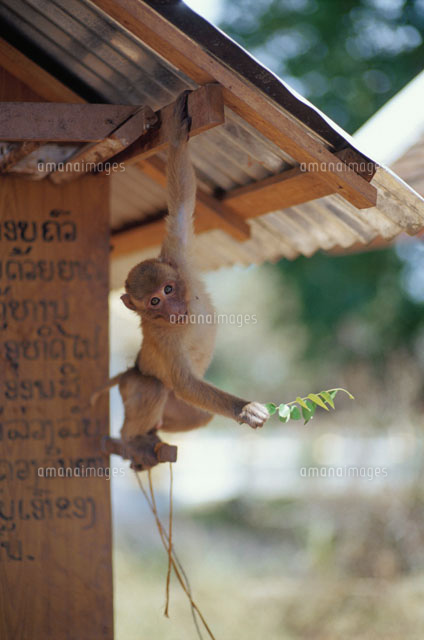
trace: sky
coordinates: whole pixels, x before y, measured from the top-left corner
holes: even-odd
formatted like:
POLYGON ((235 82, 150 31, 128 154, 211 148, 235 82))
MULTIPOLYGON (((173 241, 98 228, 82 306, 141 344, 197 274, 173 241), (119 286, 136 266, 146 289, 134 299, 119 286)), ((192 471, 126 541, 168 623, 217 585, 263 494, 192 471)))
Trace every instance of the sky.
POLYGON ((219 20, 223 10, 223 0, 184 0, 186 5, 187 5, 199 14, 210 22, 216 24, 219 20))
POLYGON ((364 152, 377 161, 389 166, 411 147, 424 134, 424 111, 422 101, 424 94, 424 72, 422 72, 417 76, 368 120, 354 135, 354 140, 364 152))

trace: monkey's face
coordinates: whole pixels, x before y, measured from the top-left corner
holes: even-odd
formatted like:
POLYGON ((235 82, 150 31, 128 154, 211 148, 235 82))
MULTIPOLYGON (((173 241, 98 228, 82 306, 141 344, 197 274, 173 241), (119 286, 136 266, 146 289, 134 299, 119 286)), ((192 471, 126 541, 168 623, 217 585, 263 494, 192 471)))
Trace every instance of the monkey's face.
POLYGON ((181 324, 187 321, 188 313, 187 291, 184 283, 177 271, 172 265, 155 260, 147 260, 134 267, 129 274, 126 283, 126 293, 121 298, 127 307, 137 312, 141 317, 160 324, 181 324))
POLYGON ((179 324, 183 323, 188 316, 187 303, 185 293, 185 287, 182 281, 178 279, 165 279, 158 288, 148 294, 144 301, 144 306, 143 317, 162 323, 179 324))

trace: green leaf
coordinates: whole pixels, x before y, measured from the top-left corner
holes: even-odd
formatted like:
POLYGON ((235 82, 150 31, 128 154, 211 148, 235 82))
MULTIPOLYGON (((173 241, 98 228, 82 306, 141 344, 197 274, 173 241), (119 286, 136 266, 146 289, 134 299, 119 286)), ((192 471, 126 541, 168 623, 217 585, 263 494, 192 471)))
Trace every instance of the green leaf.
POLYGON ((305 400, 298 396, 295 401, 296 402, 302 407, 306 409, 308 408, 306 403, 305 400))
POLYGON ((308 394, 308 398, 310 398, 314 403, 323 408, 327 411, 329 410, 325 403, 323 401, 317 394, 311 393, 312 394, 308 394))
POLYGON ((333 402, 338 392, 338 389, 334 389, 336 390, 332 390, 328 392, 331 397, 333 400, 333 402))
POLYGON ((273 403, 266 403, 265 406, 267 409, 270 416, 275 414, 277 410, 277 406, 273 403))
POLYGON ((285 423, 289 421, 290 419, 290 407, 286 404, 281 404, 278 408, 279 420, 285 423))
POLYGON ((303 406, 302 409, 302 415, 304 419, 304 423, 305 425, 312 419, 316 409, 316 405, 312 401, 307 399, 306 402, 307 408, 306 410, 303 406))
POLYGON ((300 420, 301 418, 301 414, 300 410, 298 406, 295 405, 290 408, 290 418, 294 420, 300 420))
POLYGON ((306 402, 308 406, 309 411, 312 413, 312 417, 315 413, 316 409, 316 404, 312 402, 312 401, 308 399, 306 402))
POLYGON ((354 399, 354 397, 350 392, 343 388, 338 388, 330 390, 330 392, 335 392, 342 391, 348 395, 350 399, 354 399))
POLYGON ((323 399, 323 400, 327 402, 334 410, 335 408, 335 407, 333 399, 328 391, 323 391, 319 394, 323 399))

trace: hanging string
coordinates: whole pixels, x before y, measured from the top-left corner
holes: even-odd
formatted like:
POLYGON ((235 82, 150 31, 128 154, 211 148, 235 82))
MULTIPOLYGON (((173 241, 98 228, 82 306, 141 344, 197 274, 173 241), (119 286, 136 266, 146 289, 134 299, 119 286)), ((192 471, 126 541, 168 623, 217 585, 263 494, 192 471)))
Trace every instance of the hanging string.
POLYGON ((172 566, 172 536, 173 514, 173 478, 172 463, 169 463, 170 481, 169 506, 169 522, 168 529, 169 533, 168 542, 168 567, 166 581, 166 602, 164 614, 167 617, 169 617, 169 609, 170 587, 170 582, 172 566))
POLYGON ((172 531, 168 535, 159 517, 157 509, 152 480, 151 471, 148 470, 149 485, 150 493, 150 499, 142 483, 140 476, 135 472, 138 484, 154 516, 155 520, 160 536, 163 545, 168 554, 168 556, 171 560, 171 565, 178 580, 189 601, 192 609, 192 613, 195 625, 199 638, 202 640, 202 636, 197 622, 196 615, 198 616, 209 636, 210 640, 216 640, 216 639, 199 608, 193 599, 190 586, 183 568, 177 557, 172 545, 172 538, 171 540, 172 531))
MULTIPOLYGON (((209 634, 212 634, 202 614, 192 598, 192 593, 185 571, 184 573, 186 580, 185 584, 182 581, 181 576, 179 576, 177 571, 175 571, 177 577, 182 587, 189 599, 192 615, 197 633, 200 639, 203 640, 202 634, 201 634, 197 618, 197 614, 204 625, 209 634)), ((168 535, 159 518, 156 504, 151 471, 149 468, 148 473, 150 494, 151 496, 151 504, 155 514, 156 522, 161 524, 163 534, 165 539, 167 540, 168 546, 164 545, 165 549, 169 552, 169 544, 170 540, 168 535)), ((178 569, 181 570, 181 563, 178 562, 178 569)), ((176 556, 172 549, 171 557, 176 556)), ((211 636, 212 640, 215 640, 213 633, 211 636)), ((172 562, 174 569, 176 568, 172 562)))
MULTIPOLYGON (((139 476, 136 473, 136 477, 140 488, 155 518, 163 545, 168 552, 168 547, 169 539, 167 533, 161 522, 157 512, 155 514, 155 508, 144 487, 139 476)), ((172 556, 184 581, 187 590, 190 596, 192 595, 191 586, 187 575, 174 549, 172 549, 172 556)), ((200 640, 204 640, 200 630, 196 612, 190 601, 190 607, 195 627, 200 640)), ((153 483, 151 486, 153 492, 153 483)), ((153 494, 153 500, 154 498, 154 492, 153 494)))

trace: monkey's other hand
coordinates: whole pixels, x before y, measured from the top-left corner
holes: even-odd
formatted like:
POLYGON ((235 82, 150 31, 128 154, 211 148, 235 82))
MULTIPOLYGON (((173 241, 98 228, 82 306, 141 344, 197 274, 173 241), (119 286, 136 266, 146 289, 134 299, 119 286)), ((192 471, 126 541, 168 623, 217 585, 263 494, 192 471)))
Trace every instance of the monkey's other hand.
POLYGON ((240 413, 237 418, 237 422, 242 423, 246 423, 251 427, 255 429, 263 426, 266 421, 270 416, 269 412, 265 406, 257 402, 250 402, 243 407, 240 413))

